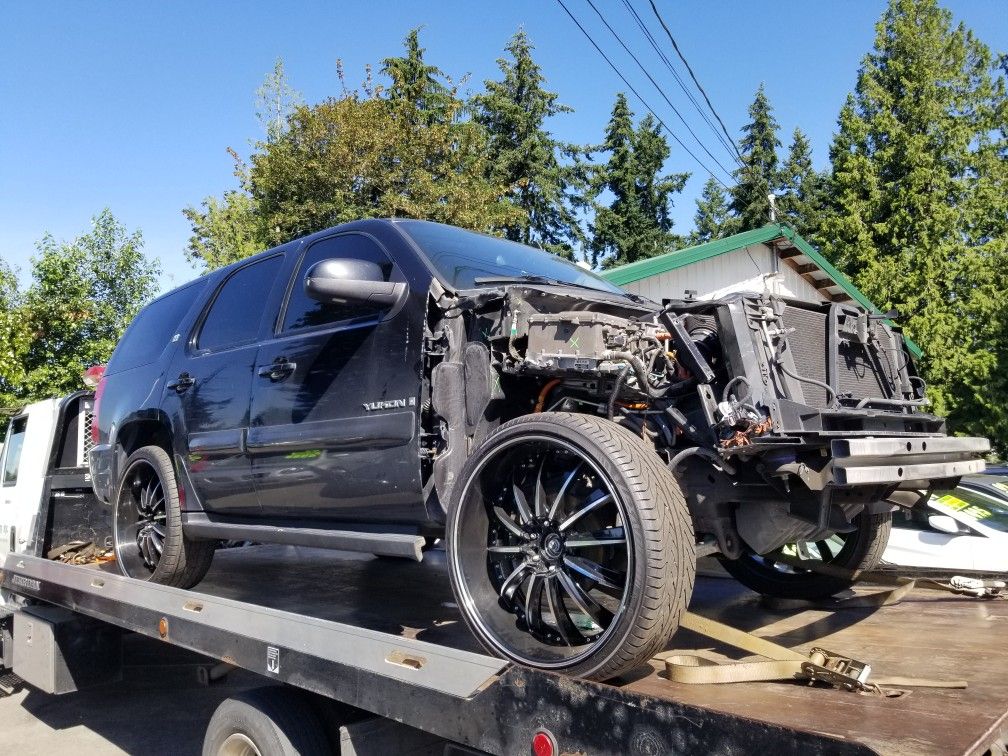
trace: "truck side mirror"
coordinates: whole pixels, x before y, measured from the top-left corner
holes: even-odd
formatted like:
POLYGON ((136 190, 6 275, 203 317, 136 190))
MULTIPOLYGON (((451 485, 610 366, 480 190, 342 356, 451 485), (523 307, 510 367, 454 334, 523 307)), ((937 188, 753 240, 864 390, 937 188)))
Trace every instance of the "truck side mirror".
POLYGON ((384 307, 390 307, 396 304, 406 292, 406 283, 385 282, 381 268, 375 263, 369 261, 353 259, 326 259, 315 264, 308 270, 304 282, 305 292, 310 299, 326 304, 340 304, 353 303, 368 304, 384 307))

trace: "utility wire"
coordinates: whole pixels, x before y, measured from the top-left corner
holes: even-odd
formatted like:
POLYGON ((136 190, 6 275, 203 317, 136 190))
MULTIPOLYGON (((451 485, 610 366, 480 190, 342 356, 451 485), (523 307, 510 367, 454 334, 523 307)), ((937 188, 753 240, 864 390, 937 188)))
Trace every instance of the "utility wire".
POLYGON ((649 0, 650 5, 654 13, 670 40, 677 54, 689 73, 694 83, 703 96, 708 106, 721 126, 722 130, 734 147, 739 160, 743 160, 742 156, 734 142, 731 138, 723 121, 717 112, 685 57, 682 53, 676 41, 656 6, 654 0, 649 0))
POLYGON ((725 135, 714 122, 706 109, 698 101, 693 93, 683 80, 669 58, 661 48, 637 11, 629 0, 622 0, 623 5, 633 17, 638 27, 698 113, 708 126, 718 141, 726 150, 733 161, 742 167, 742 162, 738 160, 736 144, 725 136, 725 135))
POLYGON ((634 61, 682 123, 688 132, 707 155, 727 176, 731 177, 731 172, 716 158, 692 129, 680 112, 671 101, 662 88, 655 80, 633 52, 629 48, 598 9, 592 0, 587 0, 588 4, 624 50, 634 61))
POLYGON ((680 139, 655 112, 599 46, 567 7, 562 0, 557 0, 558 3, 596 50, 628 88, 664 129, 688 155, 725 189, 728 190, 728 186, 723 183, 680 139))

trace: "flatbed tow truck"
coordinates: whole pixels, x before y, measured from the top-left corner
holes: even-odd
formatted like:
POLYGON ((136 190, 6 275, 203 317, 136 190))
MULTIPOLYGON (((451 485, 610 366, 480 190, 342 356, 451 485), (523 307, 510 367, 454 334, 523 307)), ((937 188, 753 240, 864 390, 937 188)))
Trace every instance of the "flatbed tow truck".
MULTIPOLYGON (((918 587, 896 604, 872 608, 844 608, 844 603, 775 609, 731 580, 700 577, 690 610, 804 653, 823 646, 869 661, 878 675, 967 680, 966 689, 920 688, 898 697, 873 696, 796 682, 751 682, 716 685, 688 685, 669 681, 661 659, 623 678, 597 683, 517 666, 485 654, 462 622, 450 590, 442 552, 434 548, 418 563, 294 547, 252 545, 219 551, 209 575, 193 590, 182 590, 122 577, 113 564, 76 565, 45 558, 73 531, 74 513, 85 509, 73 495, 62 495, 59 486, 77 482, 66 448, 69 416, 86 412, 86 394, 58 402, 49 436, 48 465, 31 536, 3 556, 0 584, 8 600, 0 626, 2 664, 45 693, 66 693, 117 678, 123 633, 136 633, 216 659, 218 673, 239 667, 261 675, 273 701, 286 694, 303 709, 275 723, 281 728, 328 710, 334 716, 398 722, 442 739, 445 753, 537 754, 794 753, 1003 754, 1008 718, 1008 601, 981 601, 918 587), (309 700, 344 704, 328 709, 304 705, 309 700)), ((668 648, 717 660, 740 659, 740 652, 687 630, 678 631, 668 648)), ((88 536, 100 538, 100 517, 81 523, 88 536)), ((260 716, 276 720, 277 707, 264 706, 260 716)))

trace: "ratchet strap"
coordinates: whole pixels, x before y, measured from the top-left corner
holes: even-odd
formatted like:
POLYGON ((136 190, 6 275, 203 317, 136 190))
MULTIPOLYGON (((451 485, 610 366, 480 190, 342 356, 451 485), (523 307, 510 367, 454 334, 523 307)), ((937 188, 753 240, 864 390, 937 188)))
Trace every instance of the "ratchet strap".
POLYGON ((947 681, 919 678, 897 677, 869 680, 871 666, 852 658, 820 648, 814 648, 808 655, 691 612, 685 612, 679 626, 718 641, 764 657, 766 660, 721 663, 700 656, 671 653, 660 654, 653 659, 664 663, 669 681, 687 684, 718 684, 742 682, 784 680, 803 680, 809 683, 823 682, 836 688, 865 694, 892 697, 904 694, 904 690, 884 688, 880 686, 955 688, 965 688, 968 684, 962 680, 947 681))

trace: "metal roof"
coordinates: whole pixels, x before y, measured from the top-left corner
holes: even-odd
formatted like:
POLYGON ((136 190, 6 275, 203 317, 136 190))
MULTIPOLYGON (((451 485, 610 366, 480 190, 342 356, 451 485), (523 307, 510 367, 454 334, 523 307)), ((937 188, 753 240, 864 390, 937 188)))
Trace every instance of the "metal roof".
MULTIPOLYGON (((839 302, 853 300, 871 313, 880 313, 879 309, 844 275, 793 229, 787 225, 775 223, 702 244, 638 261, 602 272, 604 278, 620 286, 684 267, 700 261, 739 250, 754 244, 765 244, 775 251, 783 262, 791 267, 827 300, 839 302)), ((916 357, 921 357, 921 349, 911 340, 906 338, 907 345, 916 357)))

